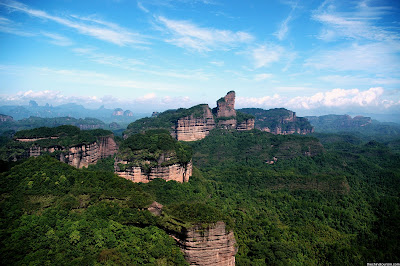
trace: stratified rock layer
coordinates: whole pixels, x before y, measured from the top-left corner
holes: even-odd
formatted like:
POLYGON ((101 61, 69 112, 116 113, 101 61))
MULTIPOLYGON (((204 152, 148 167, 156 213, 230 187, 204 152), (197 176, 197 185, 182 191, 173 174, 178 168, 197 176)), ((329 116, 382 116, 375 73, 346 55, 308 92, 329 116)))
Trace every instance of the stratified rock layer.
POLYGON ((186 141, 194 141, 202 139, 206 137, 212 129, 216 128, 244 130, 250 130, 254 129, 254 118, 246 119, 238 123, 236 112, 234 108, 235 102, 235 92, 231 91, 224 97, 217 101, 217 107, 213 109, 215 117, 208 105, 202 105, 203 111, 203 115, 199 117, 192 115, 178 119, 173 133, 172 134, 177 140, 186 141))
POLYGON ((186 259, 190 265, 210 265, 231 266, 235 265, 235 255, 237 252, 236 241, 233 232, 226 230, 225 223, 221 221, 219 221, 214 224, 209 225, 207 228, 203 228, 201 225, 192 227, 184 231, 181 239, 176 239, 185 255, 186 259))
POLYGON ((234 108, 235 104, 235 92, 233 91, 229 91, 226 96, 218 100, 217 103, 216 116, 219 117, 236 117, 236 112, 234 108))
POLYGON ((202 105, 203 113, 202 117, 196 117, 193 115, 179 119, 176 124, 175 130, 172 135, 178 140, 183 141, 194 141, 205 138, 214 127, 215 129, 215 123, 213 115, 208 105, 202 105))
POLYGON ((113 136, 108 136, 104 137, 99 137, 98 141, 88 144, 83 144, 77 145, 67 148, 59 146, 55 146, 47 148, 43 148, 39 146, 34 146, 29 149, 29 157, 36 157, 46 152, 52 153, 57 152, 59 153, 59 160, 73 166, 77 168, 88 167, 89 165, 97 163, 98 160, 116 154, 118 150, 118 147, 113 138, 113 136))
POLYGON ((128 161, 117 161, 115 164, 115 173, 121 177, 122 177, 133 182, 138 182, 147 183, 154 179, 159 178, 169 181, 172 180, 183 183, 184 182, 188 182, 190 177, 192 174, 192 164, 191 162, 186 165, 175 164, 167 166, 158 166, 150 168, 149 171, 145 171, 140 167, 130 167, 122 171, 118 166, 118 164, 128 164, 128 161))

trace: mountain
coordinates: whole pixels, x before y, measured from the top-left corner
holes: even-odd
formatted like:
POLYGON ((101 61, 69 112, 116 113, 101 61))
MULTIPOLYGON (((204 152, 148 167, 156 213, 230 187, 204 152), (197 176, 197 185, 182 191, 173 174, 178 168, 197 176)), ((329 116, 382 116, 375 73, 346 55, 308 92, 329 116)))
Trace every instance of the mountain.
POLYGON ((316 133, 330 133, 353 134, 366 140, 378 140, 384 142, 393 141, 391 140, 400 139, 400 124, 385 122, 381 122, 374 120, 369 117, 359 116, 352 117, 348 115, 325 115, 323 116, 308 116, 306 117, 314 127, 316 133))
MULTIPOLYGON (((187 109, 169 110, 155 117, 142 119, 129 125, 125 139, 113 137, 111 132, 102 129, 82 130, 74 126, 44 127, 19 131, 13 136, 5 134, 0 138, 0 234, 2 241, 0 248, 0 260, 7 265, 44 264, 113 265, 241 265, 364 265, 372 261, 398 262, 400 258, 400 208, 400 159, 398 138, 385 142, 378 141, 375 135, 365 139, 360 132, 297 134, 273 134, 254 128, 255 117, 234 109, 235 93, 230 92, 218 101, 215 109, 200 105, 187 109)), ((283 130, 287 123, 296 128, 297 118, 293 112, 284 109, 262 110, 255 109, 269 124, 273 120, 283 130)), ((371 127, 376 122, 360 118, 352 119, 347 126, 361 130, 371 127)), ((340 119, 330 124, 340 123, 340 119)))
POLYGON ((188 141, 196 141, 204 138, 209 134, 212 129, 217 128, 244 130, 250 130, 254 128, 254 116, 239 112, 234 109, 235 101, 235 92, 230 90, 225 97, 220 98, 217 102, 217 107, 212 110, 207 104, 201 104, 188 109, 182 108, 175 110, 169 110, 151 117, 140 119, 130 124, 124 133, 125 137, 151 129, 157 129, 162 128, 168 130, 177 140, 188 141))
POLYGON ((306 118, 296 116, 295 112, 288 110, 284 108, 278 108, 266 110, 259 108, 244 108, 238 110, 240 111, 255 116, 255 128, 259 129, 263 131, 270 132, 274 134, 280 134, 284 135, 293 134, 308 134, 313 132, 314 130, 310 123, 308 122, 306 118))
POLYGON ((120 115, 114 115, 115 110, 111 109, 104 108, 104 105, 97 109, 88 109, 83 106, 74 103, 70 103, 57 106, 54 106, 47 104, 43 106, 38 105, 35 101, 31 101, 29 105, 23 106, 0 106, 0 113, 11 116, 16 120, 24 119, 31 117, 52 118, 59 117, 73 117, 78 119, 81 118, 91 117, 102 120, 107 123, 118 122, 129 123, 139 118, 145 117, 147 114, 139 113, 141 114, 135 114, 128 110, 124 111, 120 108, 116 108, 121 110, 120 115))

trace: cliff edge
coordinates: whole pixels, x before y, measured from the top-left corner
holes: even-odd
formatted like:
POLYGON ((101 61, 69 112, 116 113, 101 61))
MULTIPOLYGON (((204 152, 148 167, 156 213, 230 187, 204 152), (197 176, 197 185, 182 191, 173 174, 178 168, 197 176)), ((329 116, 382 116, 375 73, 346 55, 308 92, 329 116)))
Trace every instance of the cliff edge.
POLYGON ((206 137, 212 129, 217 128, 241 130, 249 130, 254 129, 254 117, 251 115, 238 112, 234 109, 235 105, 235 92, 230 90, 225 97, 221 98, 217 101, 217 107, 212 110, 207 104, 201 104, 188 109, 182 108, 175 110, 169 110, 152 117, 140 119, 130 124, 124 133, 124 137, 126 138, 133 134, 143 132, 149 129, 157 129, 162 128, 168 130, 172 136, 178 140, 185 141, 194 141, 202 139, 206 137))

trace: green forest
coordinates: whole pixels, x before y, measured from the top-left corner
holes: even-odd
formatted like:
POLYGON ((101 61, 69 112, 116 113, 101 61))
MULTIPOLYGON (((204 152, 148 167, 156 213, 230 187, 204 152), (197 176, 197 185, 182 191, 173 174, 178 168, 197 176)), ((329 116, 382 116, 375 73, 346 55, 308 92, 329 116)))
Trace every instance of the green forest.
POLYGON ((400 262, 400 208, 400 153, 395 149, 398 138, 385 143, 343 134, 315 134, 311 136, 287 135, 275 135, 257 130, 242 132, 215 129, 203 140, 183 144, 170 139, 166 131, 152 131, 132 136, 121 143, 121 147, 133 152, 137 150, 185 150, 185 160, 191 157, 194 165, 193 174, 187 184, 157 179, 148 183, 133 183, 113 174, 113 157, 104 159, 86 169, 76 169, 47 155, 14 162, 1 161, 3 171, 0 175, 1 238, 0 257, 4 265, 103 265, 187 265, 183 254, 169 233, 178 232, 195 224, 207 224, 222 220, 235 235, 238 247, 236 265, 364 265, 368 262, 400 262), (154 200, 164 205, 162 216, 155 216, 146 209, 154 200))

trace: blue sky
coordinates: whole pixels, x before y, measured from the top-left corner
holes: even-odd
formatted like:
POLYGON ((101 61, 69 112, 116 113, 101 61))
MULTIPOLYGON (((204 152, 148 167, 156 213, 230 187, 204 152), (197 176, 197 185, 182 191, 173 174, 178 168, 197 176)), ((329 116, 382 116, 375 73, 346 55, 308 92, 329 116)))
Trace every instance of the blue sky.
POLYGON ((285 107, 303 114, 363 112, 372 113, 400 113, 400 1, 276 1, 166 0, 99 0, 95 1, 55 0, 8 1, 0 0, 0 104, 25 104, 34 99, 41 105, 47 103, 55 105, 72 102, 95 108, 104 105, 109 108, 121 107, 137 111, 151 111, 190 106, 206 102, 213 108, 217 99, 231 90, 236 90, 236 107, 259 107, 264 108, 285 107))

